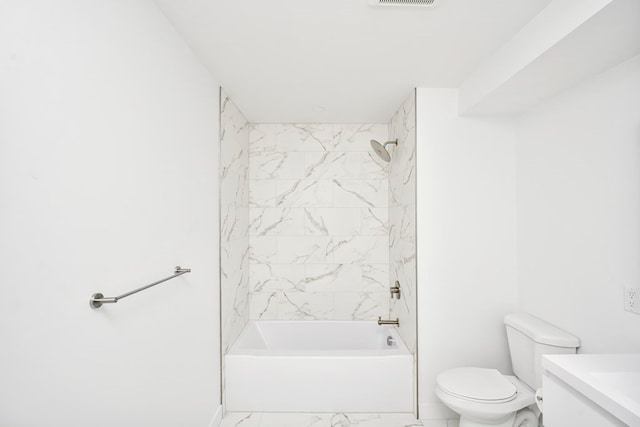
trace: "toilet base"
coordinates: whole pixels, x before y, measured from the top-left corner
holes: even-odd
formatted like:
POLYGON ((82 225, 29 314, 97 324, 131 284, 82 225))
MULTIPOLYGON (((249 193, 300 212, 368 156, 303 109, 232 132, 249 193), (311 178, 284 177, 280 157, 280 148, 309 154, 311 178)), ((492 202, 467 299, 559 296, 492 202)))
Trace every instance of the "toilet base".
POLYGON ((487 423, 487 421, 479 422, 473 419, 468 418, 470 417, 461 416, 460 420, 459 427, 489 427, 514 427, 515 417, 516 419, 516 413, 512 413, 502 420, 492 423, 487 423))
POLYGON ((460 420, 459 427, 488 427, 486 426, 495 427, 536 427, 539 425, 538 420, 538 416, 531 409, 525 408, 513 414, 504 419, 504 420, 492 423, 482 422, 478 422, 467 417, 461 416, 460 420))

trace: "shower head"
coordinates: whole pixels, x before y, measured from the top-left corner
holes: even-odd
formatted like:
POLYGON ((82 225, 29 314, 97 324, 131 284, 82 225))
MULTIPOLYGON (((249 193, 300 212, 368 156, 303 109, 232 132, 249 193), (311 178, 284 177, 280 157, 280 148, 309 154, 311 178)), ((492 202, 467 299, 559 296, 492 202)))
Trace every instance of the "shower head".
POLYGON ((388 141, 382 144, 375 140, 370 141, 371 146, 374 151, 382 160, 386 162, 390 162, 391 158, 390 154, 385 147, 390 144, 397 146, 397 140, 392 141, 388 141))

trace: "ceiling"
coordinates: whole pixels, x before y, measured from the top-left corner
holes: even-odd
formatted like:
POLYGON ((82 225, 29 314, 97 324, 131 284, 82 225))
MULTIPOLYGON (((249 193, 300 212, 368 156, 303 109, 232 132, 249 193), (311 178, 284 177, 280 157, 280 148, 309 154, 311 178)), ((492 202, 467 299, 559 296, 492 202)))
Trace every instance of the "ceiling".
POLYGON ((466 77, 546 6, 551 0, 440 0, 435 8, 406 7, 374 8, 364 0, 154 0, 249 120, 256 123, 386 123, 414 87, 459 87, 466 77))

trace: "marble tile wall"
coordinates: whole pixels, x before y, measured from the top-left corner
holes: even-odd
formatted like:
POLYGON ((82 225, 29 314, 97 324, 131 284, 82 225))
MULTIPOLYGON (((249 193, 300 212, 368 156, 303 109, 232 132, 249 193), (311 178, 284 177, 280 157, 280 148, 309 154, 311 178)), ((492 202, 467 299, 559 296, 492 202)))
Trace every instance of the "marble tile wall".
POLYGON ((387 140, 388 125, 368 124, 343 125, 293 124, 251 124, 249 135, 249 235, 250 245, 249 260, 250 318, 255 319, 297 319, 304 320, 327 319, 375 319, 389 313, 389 164, 378 159, 370 148, 369 139, 387 140))
POLYGON ((458 427, 458 420, 416 420, 412 414, 396 413, 369 413, 365 414, 360 413, 236 413, 226 413, 220 427, 350 427, 458 427))
POLYGON ((402 298, 391 302, 391 317, 400 319, 399 332, 410 351, 415 354, 416 348, 417 300, 416 290, 417 282, 416 257, 416 177, 415 169, 416 137, 415 102, 415 91, 413 91, 392 118, 389 125, 389 139, 398 139, 398 145, 391 148, 392 152, 389 179, 389 216, 390 232, 389 236, 390 274, 391 283, 398 279, 401 288, 402 298))
POLYGON ((247 121, 231 99, 222 92, 221 96, 220 131, 220 210, 220 218, 221 322, 222 354, 226 354, 229 347, 239 335, 249 318, 249 184, 249 126, 247 121))

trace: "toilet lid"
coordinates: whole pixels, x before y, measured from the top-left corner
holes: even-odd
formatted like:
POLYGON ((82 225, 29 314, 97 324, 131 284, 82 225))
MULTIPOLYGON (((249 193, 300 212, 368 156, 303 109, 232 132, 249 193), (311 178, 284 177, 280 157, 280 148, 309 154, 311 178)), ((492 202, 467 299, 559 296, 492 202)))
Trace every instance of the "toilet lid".
POLYGON ((437 379, 437 383, 442 390, 454 396, 469 400, 480 401, 490 403, 502 403, 515 399, 517 391, 516 387, 499 372, 494 369, 472 368, 457 368, 441 373, 437 379))

